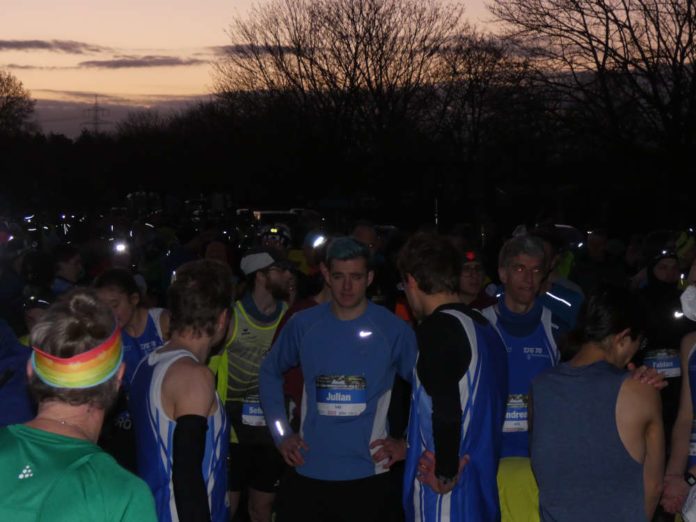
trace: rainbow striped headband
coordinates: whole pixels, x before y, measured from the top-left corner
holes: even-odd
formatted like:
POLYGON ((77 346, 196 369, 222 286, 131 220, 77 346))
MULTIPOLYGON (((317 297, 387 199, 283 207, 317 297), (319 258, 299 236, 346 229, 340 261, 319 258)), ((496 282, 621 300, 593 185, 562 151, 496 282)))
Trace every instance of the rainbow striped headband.
POLYGON ((123 353, 120 328, 116 327, 114 331, 108 339, 99 345, 87 351, 68 358, 61 358, 46 353, 33 346, 32 365, 34 371, 41 381, 50 386, 58 388, 83 389, 97 386, 109 380, 118 370, 122 361, 123 353))

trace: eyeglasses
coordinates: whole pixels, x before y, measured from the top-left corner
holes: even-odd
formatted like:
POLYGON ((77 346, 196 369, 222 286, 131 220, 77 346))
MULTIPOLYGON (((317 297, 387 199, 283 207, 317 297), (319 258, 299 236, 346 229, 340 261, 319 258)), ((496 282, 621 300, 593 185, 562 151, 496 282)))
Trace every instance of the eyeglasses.
POLYGON ((647 348, 648 342, 648 338, 645 336, 641 336, 639 343, 638 351, 643 351, 647 348))

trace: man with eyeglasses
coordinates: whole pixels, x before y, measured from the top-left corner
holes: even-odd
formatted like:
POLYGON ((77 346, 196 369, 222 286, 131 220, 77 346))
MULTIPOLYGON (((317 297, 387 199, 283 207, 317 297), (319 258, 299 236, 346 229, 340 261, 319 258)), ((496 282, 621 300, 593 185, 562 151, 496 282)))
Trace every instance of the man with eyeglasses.
MULTIPOLYGON (((483 315, 495 326, 502 338, 508 353, 508 399, 504 425, 501 457, 498 473, 498 482, 502 522, 539 520, 538 490, 529 459, 528 413, 529 389, 534 378, 542 372, 557 365, 561 361, 556 341, 569 330, 568 325, 544 306, 538 296, 547 266, 543 242, 539 237, 523 234, 511 238, 503 245, 499 254, 499 275, 503 288, 496 304, 483 310, 483 315)), ((643 367, 635 371, 632 367, 633 378, 650 384, 659 389, 666 385, 654 370, 649 372, 643 367)))
POLYGON ((501 457, 498 473, 498 481, 502 522, 539 520, 538 492, 529 459, 528 416, 528 395, 531 382, 539 373, 558 364, 560 356, 555 337, 566 329, 537 298, 545 273, 546 264, 544 246, 539 238, 528 235, 519 235, 510 239, 503 245, 499 254, 499 275, 503 288, 496 304, 484 309, 483 314, 495 327, 502 338, 508 353, 508 395, 503 434, 501 457))
POLYGON ((249 488, 249 513, 252 521, 270 522, 275 495, 284 467, 282 459, 276 450, 265 421, 259 397, 258 379, 261 362, 270 348, 277 327, 287 308, 285 301, 288 296, 292 265, 281 256, 279 252, 270 248, 257 248, 249 251, 241 258, 240 267, 245 276, 246 292, 233 306, 224 349, 220 355, 212 358, 210 366, 217 375, 217 391, 225 405, 231 427, 230 440, 228 486, 231 514, 233 518, 238 507, 242 490, 249 488))
POLYGON ((459 280, 459 296, 461 301, 473 308, 481 310, 496 303, 496 299, 485 292, 484 286, 485 274, 480 253, 474 250, 467 250, 463 252, 463 262, 459 280))

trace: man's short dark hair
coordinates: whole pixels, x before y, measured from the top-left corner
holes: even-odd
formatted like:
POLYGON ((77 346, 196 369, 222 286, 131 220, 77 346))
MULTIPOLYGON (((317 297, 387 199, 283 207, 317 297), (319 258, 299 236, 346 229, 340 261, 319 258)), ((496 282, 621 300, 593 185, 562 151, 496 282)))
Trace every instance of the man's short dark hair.
POLYGON ((368 246, 351 237, 343 236, 332 239, 329 243, 326 250, 326 266, 330 269, 332 260, 339 260, 343 261, 361 258, 365 259, 368 270, 372 270, 372 257, 368 246))
MULTIPOLYGON (((89 351, 107 340, 112 334, 116 325, 114 317, 110 307, 99 300, 93 289, 80 288, 67 293, 47 309, 45 313, 32 329, 30 337, 31 344, 47 354, 63 358, 68 358, 89 351)), ((111 406, 117 395, 116 376, 101 384, 90 388, 78 389, 56 388, 45 383, 34 373, 29 381, 29 389, 38 403, 54 400, 67 403, 74 406, 88 404, 106 410, 111 406)))
POLYGON ((397 265, 403 279, 409 273, 416 281, 420 290, 429 295, 444 292, 457 293, 459 289, 459 280, 463 262, 461 254, 449 239, 437 234, 423 233, 411 237, 402 248, 398 257, 397 265))
POLYGON ((646 305, 641 295, 633 290, 617 286, 605 285, 592 293, 584 304, 579 317, 576 335, 582 343, 593 342, 600 343, 607 338, 629 328, 631 338, 636 340, 639 336, 644 335, 648 317, 646 305))
POLYGON ((228 266, 220 262, 212 260, 199 260, 186 263, 177 269, 175 278, 167 293, 167 306, 170 313, 171 332, 181 332, 191 327, 195 335, 205 334, 212 337, 215 333, 217 321, 221 312, 231 306, 233 288, 232 283, 232 272, 228 266))

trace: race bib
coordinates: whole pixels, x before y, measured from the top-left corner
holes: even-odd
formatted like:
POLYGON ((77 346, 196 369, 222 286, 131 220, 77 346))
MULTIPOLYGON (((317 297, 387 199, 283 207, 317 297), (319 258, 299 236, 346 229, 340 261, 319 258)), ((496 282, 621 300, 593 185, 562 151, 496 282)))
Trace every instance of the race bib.
POLYGON ((266 423, 263 410, 260 404, 260 400, 258 396, 254 395, 245 398, 242 407, 242 424, 250 426, 266 426, 266 423))
POLYGON ((366 408, 366 380, 363 376, 323 375, 315 378, 317 407, 319 414, 329 416, 356 416, 361 414, 366 408))
POLYGON ((509 433, 514 432, 524 432, 528 431, 528 396, 521 394, 513 394, 508 396, 505 419, 503 427, 503 432, 509 433))
POLYGON ((649 351, 644 360, 644 364, 647 366, 655 369, 666 378, 673 378, 681 376, 681 371, 679 353, 677 350, 665 350, 649 351))

